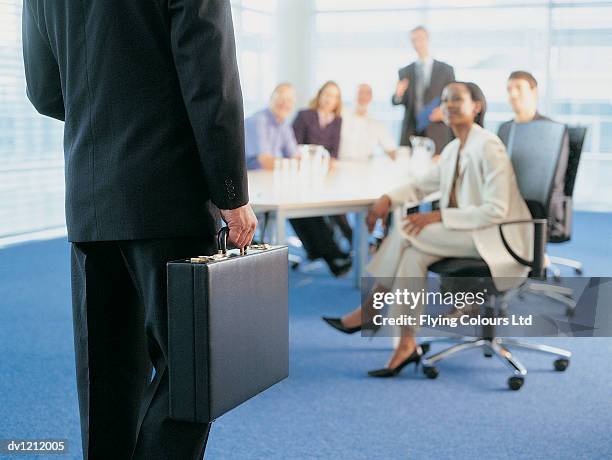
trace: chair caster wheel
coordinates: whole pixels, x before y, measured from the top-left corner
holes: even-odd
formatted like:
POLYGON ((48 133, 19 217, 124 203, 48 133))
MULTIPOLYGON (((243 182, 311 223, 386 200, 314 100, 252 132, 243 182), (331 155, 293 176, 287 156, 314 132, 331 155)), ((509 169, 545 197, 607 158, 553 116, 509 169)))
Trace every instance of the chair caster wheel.
POLYGON ((558 283, 561 281, 561 276, 559 274, 555 274, 554 276, 553 274, 553 280, 558 283))
POLYGON ((524 377, 514 376, 508 379, 508 385, 511 390, 515 391, 519 390, 522 386, 524 382, 524 377))
POLYGON ((569 365, 569 360, 564 358, 560 358, 554 361, 554 367, 556 371, 561 372, 565 371, 569 365))
POLYGON ((583 270, 581 268, 577 268, 574 270, 577 275, 581 275, 583 274, 583 270))
POLYGON ((483 356, 486 358, 491 358, 493 357, 493 353, 491 351, 487 350, 486 350, 483 352, 483 356))
POLYGON ((300 263, 298 262, 292 262, 290 266, 292 270, 297 270, 298 266, 299 268, 300 263))
POLYGON ((566 316, 570 317, 574 316, 575 310, 575 308, 569 307, 567 307, 566 310, 566 316))
POLYGON ((435 379, 437 378, 439 373, 436 367, 430 366, 423 366, 423 372, 427 378, 431 379, 435 379))

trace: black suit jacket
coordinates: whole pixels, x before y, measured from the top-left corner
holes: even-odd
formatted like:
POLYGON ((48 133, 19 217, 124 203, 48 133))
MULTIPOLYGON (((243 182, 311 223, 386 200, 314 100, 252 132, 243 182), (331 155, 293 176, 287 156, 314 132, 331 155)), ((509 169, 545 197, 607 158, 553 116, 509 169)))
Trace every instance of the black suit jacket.
POLYGON ((203 235, 213 230, 215 224, 208 205, 211 201, 221 209, 234 209, 248 202, 244 142, 242 99, 236 62, 234 37, 229 0, 100 0, 25 0, 23 7, 23 47, 28 97, 41 114, 65 121, 64 140, 66 195, 66 214, 69 240, 75 241, 119 240, 203 235))
MULTIPOLYGON (((400 80, 408 78, 410 82, 409 86, 402 99, 396 99, 395 94, 392 99, 393 105, 405 105, 405 111, 401 135, 400 144, 405 146, 410 145, 409 136, 423 134, 416 132, 415 94, 416 70, 416 63, 414 62, 399 70, 398 75, 400 80)), ((427 104, 437 97, 440 97, 445 86, 455 80, 455 76, 453 67, 441 61, 434 60, 431 75, 430 85, 425 92, 424 104, 427 104)), ((435 142, 436 146, 436 153, 439 154, 446 144, 452 140, 453 136, 451 130, 442 122, 436 122, 430 124, 426 129, 424 134, 435 142)))

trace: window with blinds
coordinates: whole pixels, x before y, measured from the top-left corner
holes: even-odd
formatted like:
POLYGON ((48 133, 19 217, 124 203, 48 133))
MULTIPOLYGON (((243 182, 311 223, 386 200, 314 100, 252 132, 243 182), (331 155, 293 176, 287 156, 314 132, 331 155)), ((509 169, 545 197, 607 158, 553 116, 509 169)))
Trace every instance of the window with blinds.
POLYGON ((64 226, 62 130, 62 123, 39 115, 27 100, 25 93, 25 83, 21 49, 21 14, 22 2, 17 0, 0 0, 0 237, 64 226))
MULTIPOLYGON (((21 48, 21 0, 0 0, 0 238, 54 228, 65 226, 62 133, 63 123, 38 115, 27 99, 21 48)), ((238 53, 245 104, 245 114, 266 105, 270 92, 276 83, 276 53, 274 44, 276 0, 237 0, 232 2, 238 53)))
POLYGON ((316 0, 314 35, 313 89, 328 78, 338 80, 351 98, 355 87, 361 81, 371 82, 375 90, 374 103, 380 117, 386 119, 399 133, 402 110, 391 107, 388 101, 395 86, 398 68, 415 59, 409 40, 409 30, 418 25, 425 25, 430 31, 434 56, 453 65, 458 79, 476 81, 487 95, 488 108, 487 117, 491 130, 512 116, 506 93, 506 79, 510 70, 530 70, 539 81, 541 110, 561 122, 585 124, 590 128, 585 150, 594 153, 612 153, 612 109, 610 103, 612 96, 612 62, 609 58, 612 48, 612 1, 572 0, 444 0, 382 0, 375 2, 364 0, 316 0))
POLYGON ((609 178, 612 173, 612 82, 612 0, 378 0, 316 0, 313 30, 313 71, 312 91, 329 78, 338 81, 348 102, 352 100, 357 83, 370 82, 374 89, 373 114, 387 123, 399 139, 403 109, 391 106, 389 101, 397 80, 397 69, 416 59, 409 40, 409 30, 418 25, 424 25, 431 33, 433 56, 454 66, 457 79, 478 82, 487 97, 486 127, 495 131, 501 122, 513 118, 506 91, 506 78, 512 70, 529 70, 538 79, 541 112, 560 122, 588 126, 588 132, 573 201, 579 209, 612 210, 612 189, 609 178))

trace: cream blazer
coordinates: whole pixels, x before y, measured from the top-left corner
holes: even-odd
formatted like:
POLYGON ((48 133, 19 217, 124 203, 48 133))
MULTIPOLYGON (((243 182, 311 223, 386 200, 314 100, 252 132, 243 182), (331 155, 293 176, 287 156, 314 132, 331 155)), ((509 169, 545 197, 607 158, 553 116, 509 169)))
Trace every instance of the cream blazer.
MULTIPOLYGON (((409 183, 388 193, 395 207, 407 202, 412 203, 420 201, 424 196, 439 190, 441 194, 440 203, 442 222, 445 227, 453 230, 470 231, 475 245, 480 255, 488 265, 494 278, 522 278, 528 275, 530 269, 516 262, 504 247, 496 224, 506 221, 524 219, 532 219, 529 210, 518 189, 515 174, 503 144, 497 136, 474 123, 461 153, 459 153, 459 140, 455 139, 446 146, 442 152, 440 160, 421 176, 412 178, 409 183), (456 191, 458 208, 448 208, 448 203, 458 155, 459 157, 459 177, 456 191)), ((531 260, 533 251, 533 224, 506 225, 503 232, 511 248, 524 259, 531 260)), ((496 280, 495 284, 501 287, 506 283, 496 280)))

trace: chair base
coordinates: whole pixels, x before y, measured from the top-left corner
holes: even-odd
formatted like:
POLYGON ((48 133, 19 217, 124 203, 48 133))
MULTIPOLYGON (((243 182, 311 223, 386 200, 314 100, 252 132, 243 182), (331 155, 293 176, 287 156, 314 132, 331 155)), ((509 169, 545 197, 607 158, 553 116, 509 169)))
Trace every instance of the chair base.
POLYGON ((460 342, 442 351, 422 359, 423 371, 428 378, 435 378, 439 375, 435 364, 459 352, 477 348, 482 348, 485 356, 495 356, 505 364, 510 370, 512 374, 508 381, 508 385, 511 390, 517 390, 521 388, 528 370, 523 365, 510 351, 507 347, 510 346, 553 355, 557 357, 554 363, 555 370, 559 371, 563 371, 568 367, 571 352, 560 348, 539 344, 534 344, 510 338, 497 338, 458 339, 460 342))
POLYGON ((574 269, 575 274, 579 275, 583 275, 583 265, 580 261, 568 258, 552 256, 549 257, 551 264, 548 268, 552 271, 554 279, 558 281, 561 277, 561 273, 559 268, 556 266, 559 265, 566 266, 574 269))
POLYGON ((522 299, 525 293, 530 293, 536 295, 544 296, 554 300, 566 306, 566 314, 569 318, 574 314, 577 304, 576 300, 574 300, 574 291, 570 288, 544 283, 527 282, 520 287, 518 291, 518 296, 522 299))

